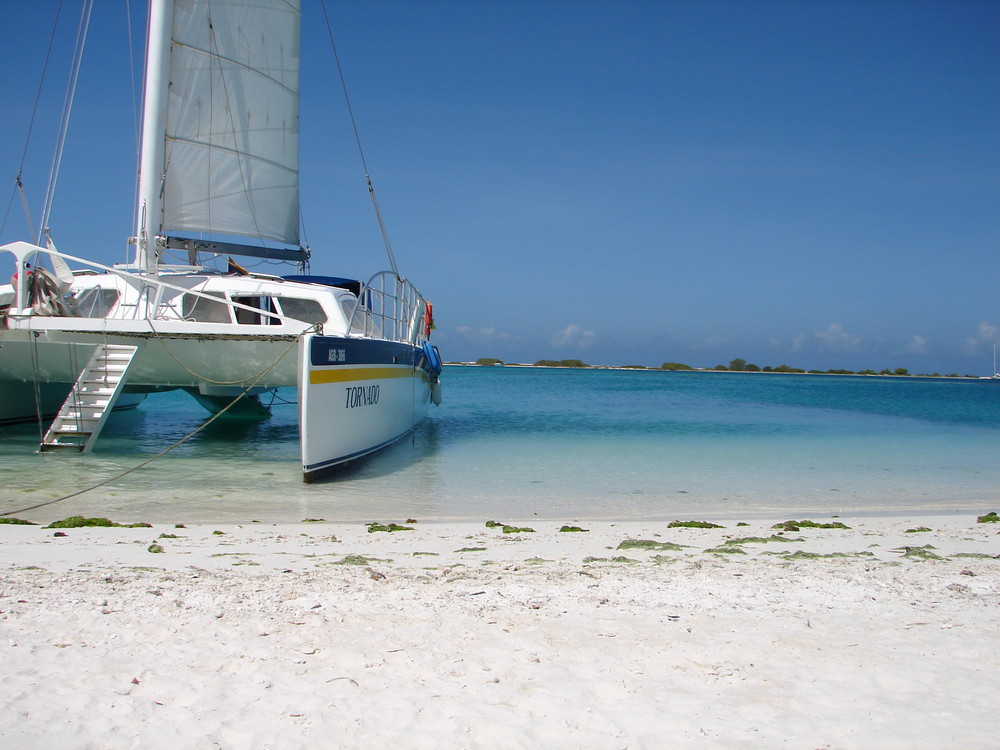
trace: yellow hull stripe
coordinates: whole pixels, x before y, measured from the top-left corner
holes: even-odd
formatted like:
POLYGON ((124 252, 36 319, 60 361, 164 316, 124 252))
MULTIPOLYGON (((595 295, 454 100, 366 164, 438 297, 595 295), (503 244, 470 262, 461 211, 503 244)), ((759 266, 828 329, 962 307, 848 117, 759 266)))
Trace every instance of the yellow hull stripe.
POLYGON ((309 374, 309 384, 320 384, 410 377, 416 375, 410 366, 394 367, 370 367, 346 368, 342 366, 325 370, 312 370, 309 374))

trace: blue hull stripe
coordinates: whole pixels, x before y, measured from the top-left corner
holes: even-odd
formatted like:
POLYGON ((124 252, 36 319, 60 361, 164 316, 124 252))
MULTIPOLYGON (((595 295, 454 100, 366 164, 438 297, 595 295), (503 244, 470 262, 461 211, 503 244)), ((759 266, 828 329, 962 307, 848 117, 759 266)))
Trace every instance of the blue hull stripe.
POLYGON ((315 336, 311 342, 310 361, 313 366, 321 366, 399 364, 417 365, 423 352, 421 348, 404 343, 365 339, 315 336))

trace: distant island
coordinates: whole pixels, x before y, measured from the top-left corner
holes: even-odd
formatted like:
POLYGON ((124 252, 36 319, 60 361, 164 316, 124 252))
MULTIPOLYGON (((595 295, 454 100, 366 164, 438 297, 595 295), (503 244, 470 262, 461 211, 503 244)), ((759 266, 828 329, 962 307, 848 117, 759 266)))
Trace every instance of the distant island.
POLYGON ((711 368, 696 368, 679 362, 665 362, 658 367, 649 367, 642 365, 590 365, 578 359, 552 360, 542 360, 532 363, 508 363, 498 358, 482 357, 473 362, 450 362, 446 364, 485 366, 496 366, 603 369, 660 370, 670 371, 772 373, 882 376, 919 377, 978 378, 979 376, 967 374, 963 376, 956 373, 945 374, 937 373, 928 374, 910 373, 907 368, 883 369, 879 371, 870 369, 855 371, 845 369, 809 370, 793 367, 783 364, 774 367, 768 366, 760 367, 741 358, 732 359, 727 366, 721 364, 711 368))

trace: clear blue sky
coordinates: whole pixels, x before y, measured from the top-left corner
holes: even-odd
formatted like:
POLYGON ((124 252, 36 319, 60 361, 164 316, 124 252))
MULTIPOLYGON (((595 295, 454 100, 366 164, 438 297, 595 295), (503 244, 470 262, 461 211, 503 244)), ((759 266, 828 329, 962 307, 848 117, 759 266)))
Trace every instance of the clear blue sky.
MULTIPOLYGON (((448 361, 491 356, 514 362, 577 357, 593 364, 659 364, 668 360, 709 367, 739 357, 763 366, 908 368, 915 372, 989 373, 1000 328, 1000 2, 993 0, 643 2, 327 0, 369 164, 400 267, 436 305, 436 341, 448 361)), ((123 259, 132 224, 136 128, 123 1, 98 0, 51 223, 59 249, 109 262, 123 259)), ((303 215, 316 273, 364 276, 386 264, 317 7, 305 0, 302 147, 303 215)), ((19 165, 55 2, 0 0, 1 180, 10 186, 19 165)), ((38 221, 67 67, 57 55, 24 169, 34 220, 38 221)), ((27 238, 23 213, 15 198, 0 241, 27 238)), ((70 43, 78 6, 67 0, 61 47, 70 43)), ((143 27, 144 3, 134 0, 137 38, 143 27)))

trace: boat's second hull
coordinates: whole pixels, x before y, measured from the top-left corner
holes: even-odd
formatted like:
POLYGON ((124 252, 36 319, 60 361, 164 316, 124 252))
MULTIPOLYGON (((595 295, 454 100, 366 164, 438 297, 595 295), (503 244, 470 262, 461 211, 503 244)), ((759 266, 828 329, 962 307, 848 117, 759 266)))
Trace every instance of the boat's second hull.
MULTIPOLYGON (((45 426, 56 416, 70 392, 72 384, 68 382, 34 382, 0 378, 0 426, 28 423, 40 423, 45 426)), ((140 388, 134 389, 127 388, 115 402, 114 411, 121 411, 137 407, 146 397, 149 391, 140 388)))
POLYGON ((131 386, 172 387, 200 386, 206 384, 267 387, 295 386, 297 382, 296 336, 192 334, 111 330, 94 331, 50 328, 46 329, 3 331, 0 335, 0 381, 13 381, 72 384, 99 344, 134 345, 138 350, 129 371, 128 382, 131 386))

